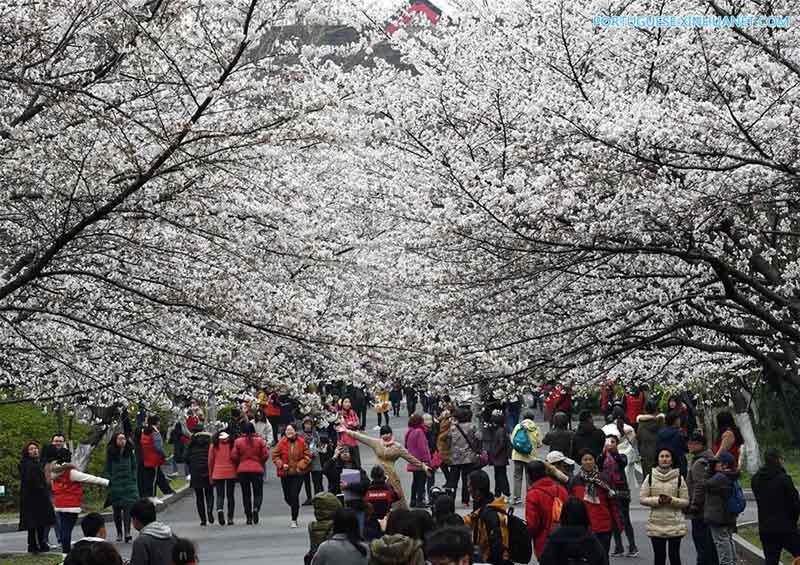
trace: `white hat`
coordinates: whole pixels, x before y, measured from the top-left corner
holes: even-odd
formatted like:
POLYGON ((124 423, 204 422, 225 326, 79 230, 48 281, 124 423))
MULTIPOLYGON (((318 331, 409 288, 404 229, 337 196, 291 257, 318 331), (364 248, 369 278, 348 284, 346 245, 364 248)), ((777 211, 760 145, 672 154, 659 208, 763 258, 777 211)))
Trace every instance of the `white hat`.
POLYGON ((546 458, 546 462, 550 464, 554 464, 559 462, 563 462, 569 465, 575 465, 575 461, 567 457, 560 451, 551 451, 547 454, 546 458))

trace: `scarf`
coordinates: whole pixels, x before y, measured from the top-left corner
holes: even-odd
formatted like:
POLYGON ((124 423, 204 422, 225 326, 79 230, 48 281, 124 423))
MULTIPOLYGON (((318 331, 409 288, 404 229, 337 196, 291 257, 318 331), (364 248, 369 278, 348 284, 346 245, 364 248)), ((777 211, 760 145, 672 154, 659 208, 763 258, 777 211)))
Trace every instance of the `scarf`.
POLYGON ((608 493, 612 492, 611 487, 604 481, 600 477, 599 473, 596 468, 591 473, 587 473, 583 468, 579 468, 578 476, 585 484, 584 500, 591 503, 598 504, 600 503, 597 491, 598 487, 604 490, 608 493))

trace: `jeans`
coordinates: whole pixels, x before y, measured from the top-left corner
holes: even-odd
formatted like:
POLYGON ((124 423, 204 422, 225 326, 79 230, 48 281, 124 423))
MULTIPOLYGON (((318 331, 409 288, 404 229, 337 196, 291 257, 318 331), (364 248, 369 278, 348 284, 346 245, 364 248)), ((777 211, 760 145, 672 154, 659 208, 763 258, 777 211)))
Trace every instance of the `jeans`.
MULTIPOLYGON (((629 549, 635 549, 636 545, 634 533, 630 518, 630 498, 618 497, 617 499, 620 517, 625 534, 629 544, 629 549)), ((622 538, 622 533, 616 523, 616 521, 612 521, 613 531, 612 529, 615 545, 615 549, 623 549, 622 538)))
POLYGON ((765 558, 765 565, 778 565, 781 552, 784 548, 794 557, 800 555, 800 534, 796 529, 794 532, 782 534, 762 533, 759 534, 763 547, 765 558))
POLYGON ((681 537, 664 538, 650 537, 654 552, 654 565, 665 565, 668 550, 670 565, 681 565, 680 552, 681 537))
POLYGON ((117 537, 130 538, 131 524, 131 519, 130 512, 131 504, 116 504, 112 506, 113 516, 117 537))
POLYGON ((447 487, 452 489, 455 492, 458 486, 459 478, 460 476, 462 481, 461 496, 462 503, 468 504, 470 500, 470 495, 468 489, 468 475, 474 470, 475 465, 467 463, 469 464, 451 465, 449 468, 449 474, 447 487))
POLYGON ((393 402, 392 405, 393 416, 398 417, 400 416, 401 405, 401 402, 393 402))
POLYGON ((426 483, 427 477, 425 471, 413 471, 412 475, 411 498, 410 507, 418 507, 424 504, 426 496, 426 483))
POLYGON ((382 420, 385 420, 385 425, 389 426, 389 413, 388 411, 384 413, 377 413, 378 425, 378 426, 382 426, 381 425, 382 420))
POLYGON ((524 495, 527 495, 527 491, 530 486, 531 478, 528 472, 527 463, 520 461, 514 461, 513 486, 513 493, 515 500, 521 497, 524 498, 521 494, 522 490, 522 483, 523 471, 526 479, 526 485, 524 495))
POLYGON ((77 521, 79 515, 78 513, 64 512, 59 512, 55 513, 59 516, 58 522, 59 532, 59 537, 63 553, 68 554, 71 547, 71 543, 72 531, 77 521))
POLYGON ((28 552, 33 553, 33 552, 46 551, 48 547, 47 539, 45 536, 47 527, 41 527, 37 528, 32 528, 27 530, 27 536, 28 552))
POLYGON ((736 565, 737 561, 736 549, 732 538, 733 532, 733 528, 728 526, 718 526, 710 525, 711 536, 719 559, 719 565, 736 565))
POLYGON ((313 484, 313 494, 315 495, 320 492, 324 491, 322 475, 322 471, 311 471, 304 476, 304 485, 306 497, 307 499, 311 499, 312 495, 312 482, 313 484))
POLYGON ((227 495, 227 515, 230 522, 233 518, 235 509, 235 498, 234 493, 235 491, 236 479, 215 479, 216 501, 216 508, 218 512, 222 511, 226 497, 227 495))
POLYGON ((691 533, 697 556, 696 565, 718 565, 716 554, 711 536, 710 530, 702 518, 693 518, 691 521, 691 533))
POLYGON ((194 488, 197 509, 201 524, 205 524, 207 520, 213 523, 214 493, 213 488, 209 486, 208 488, 194 488))
POLYGON ((300 507, 299 496, 303 483, 303 475, 289 475, 281 478, 281 485, 285 501, 290 507, 292 520, 296 521, 298 517, 300 507))
POLYGON ((508 497, 511 495, 509 482, 507 472, 507 465, 497 465, 493 466, 494 470, 495 490, 495 496, 504 495, 508 497))
POLYGON ((258 513, 260 510, 263 498, 263 474, 256 472, 239 472, 239 480, 242 491, 243 504, 246 517, 250 518, 253 512, 258 513))

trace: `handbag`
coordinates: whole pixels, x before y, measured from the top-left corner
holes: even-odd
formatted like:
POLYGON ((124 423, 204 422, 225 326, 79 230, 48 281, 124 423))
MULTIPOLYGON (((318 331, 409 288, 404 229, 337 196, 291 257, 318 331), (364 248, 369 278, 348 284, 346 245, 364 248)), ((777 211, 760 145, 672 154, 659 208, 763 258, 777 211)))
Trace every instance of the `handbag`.
POLYGON ((489 455, 487 451, 482 449, 476 449, 472 444, 469 439, 463 431, 459 424, 456 424, 456 427, 472 451, 478 456, 479 460, 479 466, 484 467, 488 465, 489 461, 489 455))

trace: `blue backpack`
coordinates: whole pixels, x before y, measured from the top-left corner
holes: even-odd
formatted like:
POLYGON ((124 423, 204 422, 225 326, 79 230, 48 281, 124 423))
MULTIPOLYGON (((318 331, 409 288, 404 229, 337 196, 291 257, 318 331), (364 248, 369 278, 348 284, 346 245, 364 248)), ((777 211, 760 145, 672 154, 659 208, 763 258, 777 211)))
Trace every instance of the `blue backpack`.
POLYGON ((528 455, 532 453, 533 447, 527 432, 527 429, 522 424, 514 434, 512 441, 512 446, 514 450, 523 455, 528 455))
POLYGON ((742 513, 746 507, 746 501, 743 490, 738 480, 734 480, 732 483, 732 493, 726 502, 726 509, 728 513, 735 515, 742 513))

